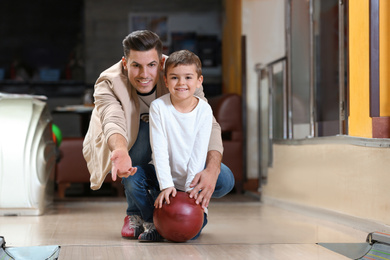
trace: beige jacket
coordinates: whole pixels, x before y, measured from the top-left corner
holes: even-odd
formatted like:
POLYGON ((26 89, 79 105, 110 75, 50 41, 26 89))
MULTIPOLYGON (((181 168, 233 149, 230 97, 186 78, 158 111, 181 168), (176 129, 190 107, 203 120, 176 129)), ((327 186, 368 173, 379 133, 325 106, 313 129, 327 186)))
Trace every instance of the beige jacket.
MULTIPOLYGON (((123 68, 122 61, 121 61, 101 73, 95 84, 94 94, 95 106, 92 112, 89 128, 84 140, 83 147, 83 154, 87 164, 90 175, 91 189, 96 190, 100 188, 106 176, 111 170, 111 152, 108 147, 108 139, 111 135, 116 133, 120 134, 126 138, 129 151, 135 142, 138 135, 140 117, 138 97, 135 88, 132 87, 128 79, 127 72, 123 68)), ((223 150, 220 126, 214 118, 212 131, 209 146, 209 151, 214 150, 218 151, 222 154, 223 150)), ((169 92, 165 85, 161 71, 157 85, 156 93, 158 98, 159 97, 169 92)), ((203 88, 199 88, 194 94, 207 101, 204 96, 203 88)))

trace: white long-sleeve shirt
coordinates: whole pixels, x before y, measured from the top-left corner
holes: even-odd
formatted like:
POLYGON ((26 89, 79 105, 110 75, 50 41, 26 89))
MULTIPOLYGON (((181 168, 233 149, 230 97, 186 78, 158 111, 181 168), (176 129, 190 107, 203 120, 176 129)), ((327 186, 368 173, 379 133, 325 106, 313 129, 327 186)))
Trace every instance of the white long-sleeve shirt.
POLYGON ((205 167, 206 159, 212 126, 213 115, 210 105, 202 99, 198 98, 199 101, 195 109, 188 113, 182 113, 176 110, 172 104, 170 98, 170 94, 166 94, 151 103, 149 115, 150 125, 150 138, 152 150, 152 158, 161 190, 170 187, 185 191, 192 190, 189 186, 196 174, 202 171, 205 167))

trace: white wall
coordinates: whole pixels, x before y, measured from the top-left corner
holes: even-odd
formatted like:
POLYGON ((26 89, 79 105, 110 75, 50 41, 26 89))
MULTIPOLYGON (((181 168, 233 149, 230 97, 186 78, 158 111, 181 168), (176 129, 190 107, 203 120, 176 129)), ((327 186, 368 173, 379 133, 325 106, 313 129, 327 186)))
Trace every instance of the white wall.
POLYGON ((252 140, 257 140, 258 117, 257 86, 257 75, 255 71, 255 64, 259 63, 266 64, 281 57, 285 56, 285 0, 243 0, 242 13, 242 32, 246 37, 247 47, 246 45, 247 58, 246 66, 247 70, 247 139, 248 141, 247 148, 247 178, 253 179, 258 177, 258 145, 252 140))
MULTIPOLYGON (((347 144, 349 139, 343 142, 344 138, 334 138, 326 142, 319 143, 313 142, 300 145, 277 144, 273 146, 274 150, 274 162, 273 167, 269 168, 268 183, 263 188, 263 194, 265 201, 269 198, 313 208, 318 208, 352 216, 390 226, 390 194, 388 186, 390 179, 389 171, 390 165, 390 151, 387 147, 389 141, 385 140, 377 147, 369 147, 369 142, 362 145, 347 144)), ((389 227, 385 232, 389 232, 389 227)))

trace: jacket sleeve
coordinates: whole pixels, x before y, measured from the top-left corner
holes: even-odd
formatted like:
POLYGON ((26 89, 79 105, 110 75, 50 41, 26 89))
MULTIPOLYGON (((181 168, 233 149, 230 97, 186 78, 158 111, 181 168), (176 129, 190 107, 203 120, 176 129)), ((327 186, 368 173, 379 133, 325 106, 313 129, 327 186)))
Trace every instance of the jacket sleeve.
POLYGON ((156 171, 157 178, 159 183, 160 190, 163 190, 169 187, 174 187, 174 183, 172 178, 170 165, 169 160, 169 153, 167 136, 163 126, 160 109, 155 101, 151 103, 149 116, 150 130, 150 141, 152 149, 152 153, 153 163, 155 167, 156 171))
POLYGON ((102 127, 102 131, 104 135, 107 143, 110 136, 117 133, 120 134, 128 141, 128 140, 125 122, 125 115, 121 104, 118 97, 115 94, 113 90, 112 82, 107 79, 101 81, 96 83, 95 88, 94 96, 95 100, 95 106, 99 116, 101 123, 102 127))

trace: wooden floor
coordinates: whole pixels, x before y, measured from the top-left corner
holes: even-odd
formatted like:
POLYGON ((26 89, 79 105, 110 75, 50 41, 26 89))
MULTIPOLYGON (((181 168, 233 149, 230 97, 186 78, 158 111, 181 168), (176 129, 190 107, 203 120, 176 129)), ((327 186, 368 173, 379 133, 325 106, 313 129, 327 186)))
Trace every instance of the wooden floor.
POLYGON ((305 259, 312 260, 321 259, 326 260, 347 258, 317 245, 318 242, 330 242, 363 243, 368 233, 315 216, 306 215, 267 203, 261 203, 252 197, 242 195, 229 195, 222 200, 212 200, 209 209, 209 221, 198 240, 182 243, 163 242, 159 243, 141 243, 135 240, 123 239, 120 234, 126 207, 125 198, 73 198, 62 200, 56 200, 43 216, 32 216, 0 217, 0 236, 4 236, 8 247, 36 246, 45 245, 61 245, 60 259, 112 259, 116 260, 125 259, 277 259, 305 259))

